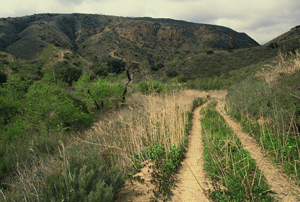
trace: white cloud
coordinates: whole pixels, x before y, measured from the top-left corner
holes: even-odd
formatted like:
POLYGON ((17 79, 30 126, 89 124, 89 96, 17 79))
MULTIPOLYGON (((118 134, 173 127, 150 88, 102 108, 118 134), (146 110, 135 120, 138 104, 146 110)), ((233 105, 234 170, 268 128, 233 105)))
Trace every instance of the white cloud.
POLYGON ((265 1, 257 0, 189 0, 125 0, 49 0, 45 1, 35 0, 9 0, 1 3, 0 12, 1 17, 9 17, 29 15, 36 13, 87 13, 123 16, 127 16, 142 17, 147 16, 157 18, 168 18, 191 21, 193 22, 215 24, 225 26, 240 32, 245 32, 260 43, 266 42, 283 33, 299 23, 298 20, 300 16, 300 1, 292 0, 263 0, 265 1))

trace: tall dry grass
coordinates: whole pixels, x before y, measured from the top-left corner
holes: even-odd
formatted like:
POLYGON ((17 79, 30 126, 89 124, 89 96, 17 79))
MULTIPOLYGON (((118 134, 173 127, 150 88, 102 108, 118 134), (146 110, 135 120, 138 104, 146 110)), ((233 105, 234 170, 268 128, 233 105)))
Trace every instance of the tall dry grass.
POLYGON ((21 197, 26 201, 40 201, 43 197, 43 189, 45 189, 45 183, 46 177, 52 174, 57 168, 61 168, 65 175, 70 175, 68 167, 68 157, 64 156, 66 149, 82 143, 93 144, 97 145, 100 154, 104 156, 112 156, 117 157, 119 166, 132 165, 132 156, 139 153, 147 148, 147 146, 156 143, 164 146, 167 150, 170 146, 181 144, 185 136, 185 125, 188 119, 186 112, 190 110, 194 99, 201 96, 205 96, 205 94, 192 90, 182 90, 182 91, 159 96, 158 94, 144 95, 140 93, 136 93, 127 99, 127 107, 109 112, 99 117, 99 121, 88 131, 79 135, 70 136, 63 144, 59 138, 57 140, 58 151, 53 155, 42 157, 36 154, 40 152, 37 150, 33 143, 27 148, 33 152, 30 154, 31 162, 20 162, 16 167, 16 172, 15 176, 7 180, 7 184, 10 190, 1 190, 0 200, 5 200, 9 199, 17 200, 21 197))
POLYGON ((297 50, 295 54, 296 55, 290 56, 288 57, 281 52, 279 52, 279 59, 276 65, 265 65, 257 74, 258 78, 263 78, 268 83, 270 88, 276 85, 276 81, 277 81, 281 74, 291 74, 295 72, 296 70, 300 70, 300 54, 297 50))
POLYGON ((154 94, 148 95, 144 95, 140 93, 133 94, 127 101, 128 107, 121 110, 109 113, 102 117, 98 123, 96 123, 92 129, 86 133, 85 138, 80 140, 94 144, 102 145, 103 151, 119 156, 120 165, 124 166, 130 164, 133 154, 137 154, 146 149, 148 145, 157 143, 164 146, 166 150, 171 146, 181 144, 185 135, 185 125, 188 119, 186 112, 191 109, 192 102, 195 98, 200 96, 199 91, 186 90, 171 94, 160 96, 154 94))

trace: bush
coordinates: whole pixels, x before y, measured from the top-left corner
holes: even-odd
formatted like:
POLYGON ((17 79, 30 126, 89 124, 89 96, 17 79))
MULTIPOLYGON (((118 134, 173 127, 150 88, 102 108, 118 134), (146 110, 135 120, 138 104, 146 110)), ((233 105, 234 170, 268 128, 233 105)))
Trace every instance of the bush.
POLYGON ((54 67, 55 72, 57 79, 61 79, 64 82, 70 85, 71 86, 73 82, 76 82, 81 77, 82 73, 82 69, 77 68, 73 68, 69 67, 68 63, 66 61, 64 62, 58 62, 54 67))
POLYGON ((98 62, 94 63, 94 64, 90 66, 90 68, 93 72, 94 75, 103 76, 104 76, 104 77, 108 75, 109 69, 108 70, 108 65, 107 61, 106 63, 99 63, 98 62))
POLYGON ((153 71, 157 71, 165 66, 163 65, 165 64, 159 63, 156 65, 151 67, 151 68, 153 71))
POLYGON ((109 168, 108 166, 112 162, 108 162, 99 154, 98 149, 90 145, 85 145, 81 146, 76 146, 67 150, 64 155, 69 164, 63 164, 61 169, 57 170, 46 178, 46 185, 43 191, 44 201, 85 201, 90 202, 99 201, 112 202, 114 198, 121 188, 125 183, 125 176, 121 169, 116 167, 109 168))
POLYGON ((124 90, 124 87, 122 82, 118 80, 114 79, 108 80, 110 78, 101 78, 93 82, 90 80, 90 76, 87 74, 83 74, 82 76, 75 85, 77 85, 76 92, 75 94, 80 97, 81 100, 85 102, 89 110, 90 110, 94 107, 94 102, 101 103, 105 104, 106 107, 110 107, 114 105, 117 105, 121 98, 124 90), (89 91, 91 93, 88 93, 88 89, 89 91))
POLYGON ((179 73, 175 70, 171 70, 167 71, 167 76, 170 77, 176 77, 178 74, 179 73))
POLYGON ((7 75, 1 72, 0 73, 0 85, 7 82, 7 75))
POLYGON ((239 112, 242 114, 251 114, 254 118, 258 119, 262 115, 268 118, 273 115, 273 110, 271 106, 271 90, 268 85, 264 80, 256 78, 257 77, 252 76, 237 84, 229 88, 228 95, 228 99, 231 107, 235 112, 239 112))
POLYGON ((47 85, 37 80, 34 85, 30 87, 28 93, 26 94, 27 102, 25 108, 25 113, 24 117, 33 124, 33 127, 35 127, 39 130, 46 130, 59 131, 65 129, 75 129, 77 130, 81 128, 89 127, 93 122, 91 114, 85 113, 86 105, 82 102, 80 102, 74 98, 59 86, 54 84, 47 85))
POLYGON ((142 82, 138 83, 138 87, 140 91, 144 94, 158 93, 159 94, 163 92, 164 90, 164 86, 161 82, 157 81, 150 81, 148 82, 144 81, 140 81, 142 82))
POLYGON ((123 61, 119 59, 111 59, 107 61, 107 64, 109 68, 109 72, 112 73, 120 74, 121 73, 124 71, 125 71, 126 63, 123 61))
POLYGON ((213 54, 215 52, 213 50, 209 50, 208 49, 207 54, 213 54))
POLYGON ((277 42, 273 42, 269 44, 268 43, 268 47, 272 49, 277 49, 279 46, 277 42))

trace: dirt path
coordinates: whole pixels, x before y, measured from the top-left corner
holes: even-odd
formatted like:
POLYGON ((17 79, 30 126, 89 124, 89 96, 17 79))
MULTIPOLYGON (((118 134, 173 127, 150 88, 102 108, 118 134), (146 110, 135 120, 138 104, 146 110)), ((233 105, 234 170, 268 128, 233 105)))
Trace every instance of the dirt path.
POLYGON ((206 107, 207 104, 199 107, 195 109, 194 114, 193 121, 193 125, 189 139, 189 143, 188 150, 186 154, 186 159, 182 163, 182 167, 180 171, 177 176, 180 181, 177 188, 173 191, 174 195, 172 199, 173 202, 197 202, 202 201, 200 202, 210 201, 206 195, 209 189, 213 189, 209 180, 209 179, 205 177, 203 154, 202 131, 200 119, 200 114, 199 112, 202 107, 206 107))
POLYGON ((114 202, 149 202, 150 198, 153 194, 153 190, 155 189, 155 185, 151 183, 152 178, 151 175, 152 171, 153 171, 152 167, 153 163, 146 161, 142 163, 146 166, 143 167, 139 173, 134 176, 135 177, 139 176, 140 178, 144 180, 144 183, 140 183, 136 181, 132 181, 132 185, 128 180, 125 184, 125 187, 121 189, 120 193, 118 195, 118 199, 114 202))
POLYGON ((220 114, 225 119, 227 124, 231 127, 236 135, 240 140, 242 142, 243 148, 249 152, 251 157, 256 161, 258 167, 266 178, 270 187, 273 191, 277 193, 275 196, 277 200, 285 202, 290 202, 299 201, 299 197, 297 201, 296 195, 300 193, 300 189, 298 187, 294 186, 295 182, 292 182, 287 176, 280 172, 280 170, 274 166, 268 158, 263 155, 261 148, 252 137, 248 134, 242 132, 242 126, 230 119, 230 117, 223 112, 224 103, 219 99, 216 109, 220 114))

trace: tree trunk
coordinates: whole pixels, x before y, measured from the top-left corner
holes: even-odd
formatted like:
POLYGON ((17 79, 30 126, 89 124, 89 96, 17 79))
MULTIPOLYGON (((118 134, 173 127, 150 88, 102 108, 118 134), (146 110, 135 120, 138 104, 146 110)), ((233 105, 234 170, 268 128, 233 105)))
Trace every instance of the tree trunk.
POLYGON ((131 75, 130 77, 129 71, 130 67, 128 68, 126 68, 126 72, 128 79, 127 83, 125 84, 123 93, 122 98, 122 104, 125 104, 125 102, 127 91, 127 87, 131 80, 131 75))
MULTIPOLYGON (((97 102, 96 101, 93 97, 89 90, 89 88, 87 92, 88 92, 88 93, 92 98, 93 99, 98 111, 100 110, 100 108, 97 102)), ((101 103, 102 105, 103 108, 103 102, 101 103)))

